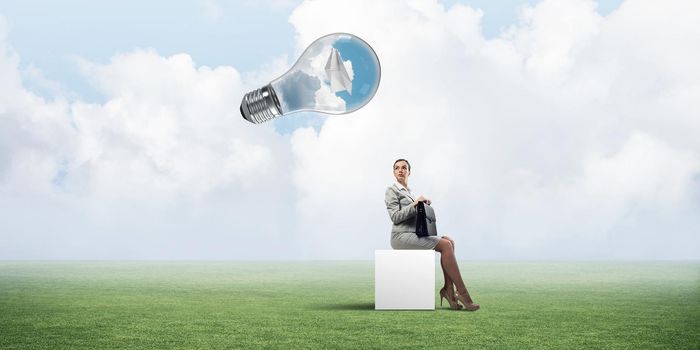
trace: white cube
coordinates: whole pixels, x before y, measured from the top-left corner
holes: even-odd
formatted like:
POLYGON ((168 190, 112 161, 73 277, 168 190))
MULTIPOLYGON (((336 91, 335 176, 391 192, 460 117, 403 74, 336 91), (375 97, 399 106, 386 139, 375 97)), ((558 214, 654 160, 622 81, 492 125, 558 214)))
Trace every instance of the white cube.
POLYGON ((435 252, 431 250, 375 250, 375 310, 435 310, 435 252))

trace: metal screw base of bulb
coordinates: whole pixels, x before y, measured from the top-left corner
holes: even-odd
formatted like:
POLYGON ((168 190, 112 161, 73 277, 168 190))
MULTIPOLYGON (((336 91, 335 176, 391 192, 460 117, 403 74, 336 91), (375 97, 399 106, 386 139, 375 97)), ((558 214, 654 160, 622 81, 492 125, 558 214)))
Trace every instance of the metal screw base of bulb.
POLYGON ((252 123, 259 124, 275 118, 281 116, 280 105, 279 101, 275 92, 271 85, 269 84, 261 88, 245 94, 241 103, 240 110, 243 117, 245 119, 252 123))

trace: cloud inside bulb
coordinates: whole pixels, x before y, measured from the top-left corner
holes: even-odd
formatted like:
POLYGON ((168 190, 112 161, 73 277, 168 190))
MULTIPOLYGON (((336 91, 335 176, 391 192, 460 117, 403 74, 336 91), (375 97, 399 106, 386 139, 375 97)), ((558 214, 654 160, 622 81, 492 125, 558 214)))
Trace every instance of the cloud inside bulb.
POLYGON ((366 103, 372 96, 367 96, 359 92, 360 96, 353 97, 353 83, 358 88, 367 89, 367 84, 378 84, 379 66, 374 67, 365 62, 365 71, 357 77, 351 60, 348 56, 357 59, 366 59, 368 48, 358 43, 359 38, 345 34, 331 34, 318 39, 304 52, 289 72, 272 82, 271 86, 276 89, 283 114, 305 110, 312 110, 335 114, 356 110, 357 104, 362 102, 366 103), (334 88, 334 81, 339 80, 335 75, 346 76, 349 81, 347 87, 350 91, 345 88, 334 88), (335 72, 328 69, 331 61, 339 59, 342 63, 342 67, 338 67, 339 71, 335 72), (313 79, 317 79, 317 83, 312 83, 313 79))
MULTIPOLYGON (((287 77, 277 85, 280 98, 281 108, 284 110, 301 110, 309 106, 314 106, 313 109, 320 110, 330 109, 333 110, 346 110, 346 103, 344 99, 331 89, 331 81, 332 77, 326 72, 325 66, 329 58, 329 52, 332 52, 333 47, 328 45, 317 55, 311 59, 308 67, 287 74, 287 77)), ((344 71, 352 82, 354 75, 351 60, 343 60, 344 71)))
POLYGON ((352 112, 366 105, 374 96, 378 88, 381 72, 378 58, 371 46, 355 35, 344 33, 335 33, 321 37, 310 44, 290 70, 264 87, 246 94, 243 98, 240 110, 244 119, 254 123, 261 123, 283 115, 304 111, 312 111, 327 114, 343 114, 352 112))
MULTIPOLYGON (((288 75, 284 81, 277 85, 278 96, 283 96, 280 100, 283 109, 290 110, 295 110, 311 105, 318 106, 316 94, 328 88, 325 84, 321 84, 321 80, 317 76, 313 76, 301 71, 296 71, 288 75)), ((336 96, 337 103, 344 105, 344 101, 336 96)))

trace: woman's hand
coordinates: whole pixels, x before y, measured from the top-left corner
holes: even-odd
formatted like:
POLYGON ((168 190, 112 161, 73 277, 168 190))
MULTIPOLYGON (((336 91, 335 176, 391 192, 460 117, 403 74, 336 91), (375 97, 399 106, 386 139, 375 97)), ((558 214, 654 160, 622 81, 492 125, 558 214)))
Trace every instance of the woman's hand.
POLYGON ((422 195, 420 195, 412 204, 413 207, 415 207, 417 206, 419 202, 425 202, 429 205, 431 204, 431 200, 429 198, 425 197, 422 195))

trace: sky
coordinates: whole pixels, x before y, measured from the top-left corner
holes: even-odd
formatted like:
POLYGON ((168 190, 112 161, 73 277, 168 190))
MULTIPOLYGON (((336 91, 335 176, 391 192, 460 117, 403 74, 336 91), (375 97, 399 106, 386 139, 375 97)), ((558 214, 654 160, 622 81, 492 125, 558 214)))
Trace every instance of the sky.
POLYGON ((270 1, 96 2, 0 1, 0 259, 182 259, 221 260, 372 259, 375 249, 389 249, 390 223, 383 200, 384 190, 394 181, 391 170, 394 159, 409 158, 413 167, 408 186, 433 200, 439 232, 455 238, 458 260, 675 260, 700 258, 700 114, 696 109, 700 94, 700 3, 691 2, 559 0, 527 1, 270 1), (287 71, 302 51, 317 38, 332 32, 350 32, 370 43, 381 60, 382 78, 376 97, 362 109, 347 115, 328 117, 311 113, 300 113, 257 126, 242 120, 238 108, 243 94, 266 84, 287 71))

